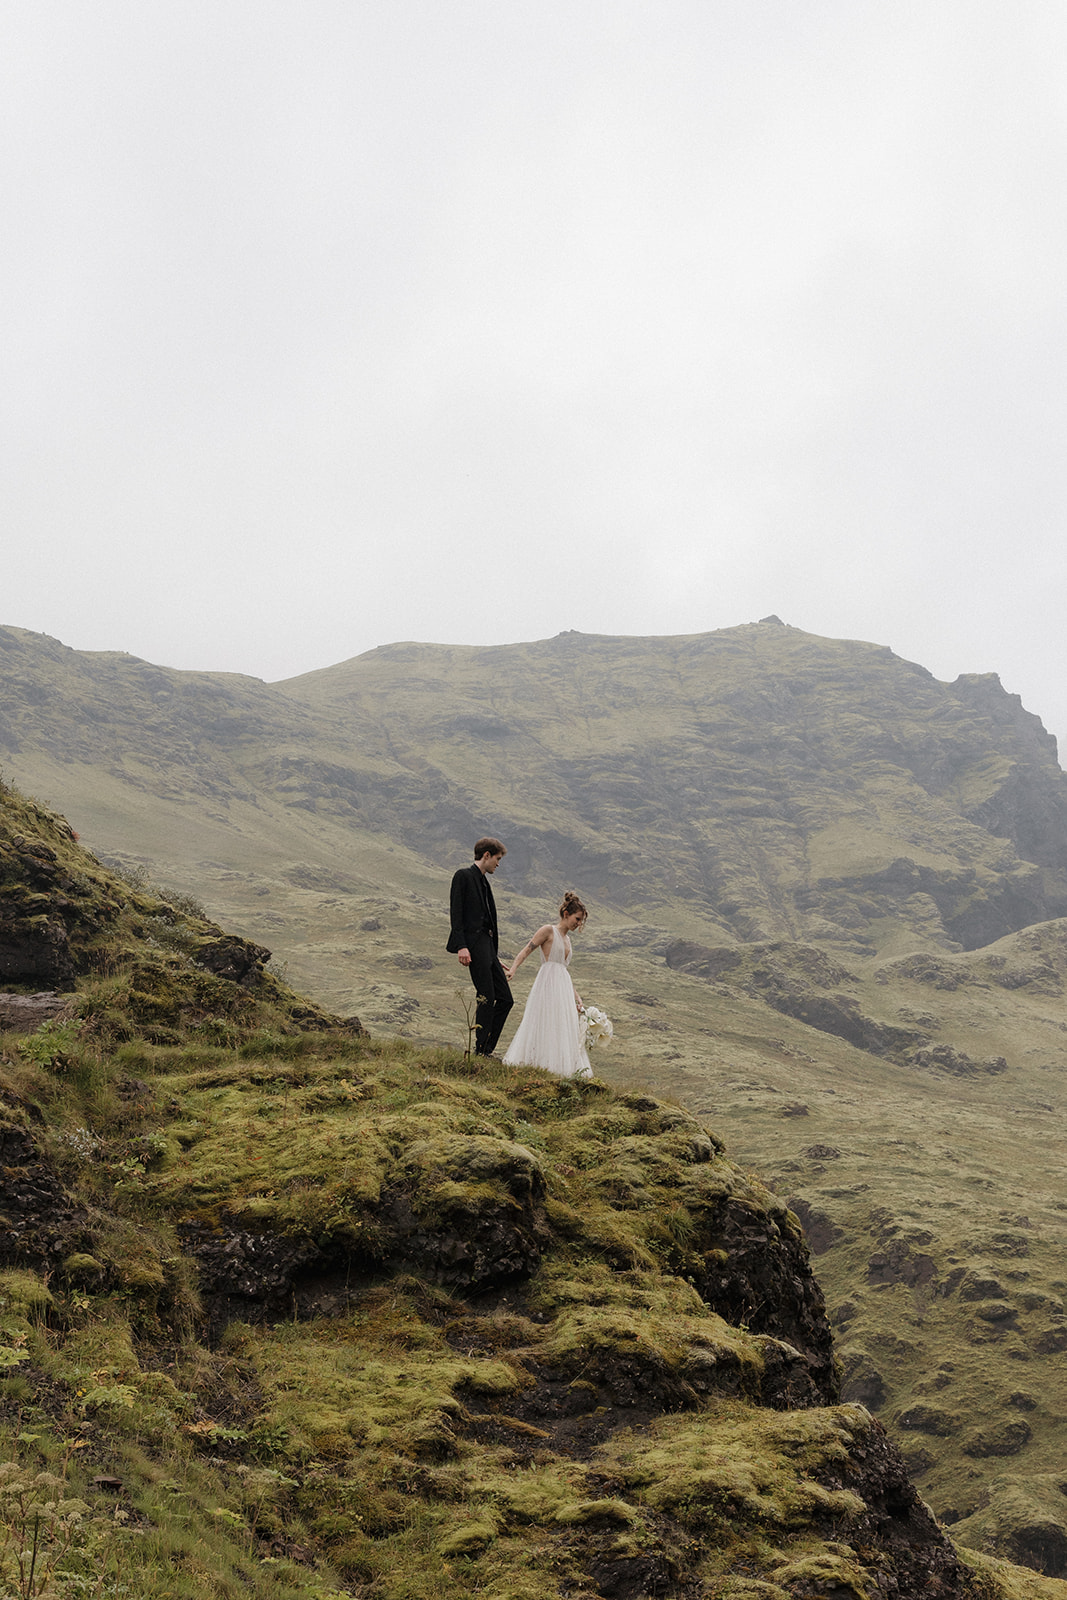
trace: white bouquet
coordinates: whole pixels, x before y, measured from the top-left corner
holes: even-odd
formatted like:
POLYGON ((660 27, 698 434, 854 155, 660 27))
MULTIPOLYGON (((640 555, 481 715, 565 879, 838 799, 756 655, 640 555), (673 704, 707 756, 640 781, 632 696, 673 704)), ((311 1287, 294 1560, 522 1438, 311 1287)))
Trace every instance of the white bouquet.
POLYGON ((604 1041, 610 1040, 613 1035, 613 1026, 607 1015, 596 1006, 587 1006, 582 1013, 582 1043, 587 1048, 604 1041))

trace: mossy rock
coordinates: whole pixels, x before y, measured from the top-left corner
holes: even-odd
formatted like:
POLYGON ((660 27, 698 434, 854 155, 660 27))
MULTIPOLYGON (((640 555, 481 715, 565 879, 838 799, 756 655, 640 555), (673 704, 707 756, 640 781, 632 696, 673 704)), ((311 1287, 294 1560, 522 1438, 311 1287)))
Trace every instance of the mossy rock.
POLYGON ((940 1407, 924 1403, 918 1403, 898 1413, 896 1420, 898 1426, 904 1429, 930 1434, 936 1437, 948 1437, 957 1432, 961 1425, 961 1419, 956 1415, 940 1407))
POLYGON ((1031 1439, 1032 1433, 1030 1425, 1021 1418, 1002 1422, 998 1425, 983 1429, 969 1436, 962 1445, 963 1453, 972 1458, 1004 1457, 1017 1455, 1031 1439))
POLYGON ((72 1284, 95 1285, 104 1277, 106 1269, 93 1255, 83 1252, 75 1252, 65 1258, 62 1265, 63 1276, 72 1284))
POLYGON ((21 1318, 46 1315, 55 1304, 53 1296, 47 1284, 33 1272, 16 1269, 0 1270, 0 1312, 10 1312, 21 1318))
POLYGON ((438 1556, 444 1559, 460 1556, 468 1556, 483 1550, 495 1539, 497 1532, 495 1523, 485 1520, 472 1520, 444 1537, 436 1547, 438 1556))

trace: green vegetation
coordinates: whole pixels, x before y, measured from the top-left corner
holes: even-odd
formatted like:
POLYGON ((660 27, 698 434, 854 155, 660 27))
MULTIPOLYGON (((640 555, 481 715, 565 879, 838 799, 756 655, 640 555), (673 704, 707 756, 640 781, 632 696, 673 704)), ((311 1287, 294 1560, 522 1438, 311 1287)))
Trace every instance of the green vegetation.
MULTIPOLYGON (((962 1600, 1019 1600, 1062 1593, 1063 1586, 1007 1564, 962 1565, 912 1491, 880 1428, 862 1406, 837 1404, 821 1299, 806 1269, 797 1219, 687 1111, 653 1096, 470 1061, 462 1051, 375 1040, 303 1007, 262 970, 199 988, 200 961, 219 944, 194 916, 163 920, 181 936, 161 955, 143 953, 163 904, 106 875, 67 909, 79 973, 66 1016, 0 1039, 3 1244, 0 1259, 0 1587, 14 1596, 296 1600, 639 1595, 765 1596, 923 1594, 934 1578, 962 1600), (95 898, 108 902, 112 939, 76 936, 95 898)), ((32 841, 54 850, 57 873, 72 873, 79 853, 58 822, 9 792, 0 795, 9 889, 32 841)), ((33 940, 32 917, 8 918, 8 934, 33 940)))
MULTIPOLYGON (((1067 1187, 1057 1136, 1065 1105, 1065 784, 1047 734, 990 675, 945 685, 881 648, 764 624, 672 641, 577 636, 494 650, 397 645, 279 687, 226 675, 169 672, 124 656, 82 654, 16 629, 2 630, 0 665, 9 772, 66 809, 97 850, 121 861, 132 885, 82 861, 122 909, 105 927, 70 931, 75 960, 97 941, 99 968, 79 981, 77 1016, 7 1048, 26 1081, 92 1079, 102 1115, 115 1097, 80 1055, 89 1033, 130 1078, 149 1082, 169 1049, 177 1099, 213 1094, 245 1145, 204 1137, 203 1193, 183 1201, 206 1229, 225 1207, 226 1159, 251 1162, 261 1131, 235 1080, 205 1089, 200 1073, 257 1070, 256 1059, 286 1062, 290 1113, 324 1008, 356 1014, 383 1040, 401 1036, 417 1051, 462 1048, 469 987, 443 949, 448 874, 487 825, 511 845, 496 885, 509 954, 574 882, 593 909, 574 956, 582 993, 613 1016, 616 1038, 594 1058, 603 1081, 621 1094, 651 1090, 710 1126, 804 1221, 835 1327, 846 1399, 873 1409, 902 1450, 919 1491, 965 1545, 1067 1573, 1067 1508, 1059 1484, 1067 1282, 1060 1244, 1067 1187), (180 893, 276 954, 265 981, 281 970, 319 1003, 288 997, 282 1011, 197 961, 199 942, 220 940, 180 893), (142 893, 154 878, 178 885, 161 914, 142 893), (106 970, 114 938, 128 946, 130 968, 106 970)), ((653 1143, 638 1132, 613 1142, 610 1178, 574 1161, 599 1209, 563 1192, 568 1173, 542 1171, 552 1229, 595 1228, 605 1273, 643 1270, 687 1249, 688 1209, 648 1180, 653 1143), (618 1220, 656 1206, 657 1224, 639 1237, 618 1220)), ((323 1195, 253 1190, 241 1198, 243 1224, 285 1228, 337 1207, 328 1145, 308 1151, 323 1195)), ((445 1174, 419 1193, 431 1223, 501 1192, 509 1173, 445 1174)), ((124 1154, 154 1182, 178 1182, 186 1158, 179 1124, 149 1130, 166 1148, 124 1154)), ((364 1158, 367 1185, 396 1158, 377 1123, 364 1158)), ((544 1162, 542 1119, 531 1115, 507 1138, 544 1162)), ((648 1307, 642 1335, 680 1382, 668 1340, 648 1307)), ((295 1155, 276 1129, 259 1148, 283 1169, 295 1155)), ((422 1143, 435 1149, 443 1128, 427 1117, 422 1143)), ((543 1253, 537 1281, 564 1281, 543 1253)))
POLYGON ((845 1395, 869 1405, 891 1429, 923 1494, 962 1541, 1060 1572, 1067 1552, 1064 1496, 1051 1487, 1061 1462, 1065 1277, 1061 1243, 1067 1181, 1054 1131, 1063 1112, 1063 923, 1021 931, 979 952, 914 958, 828 974, 826 992, 854 1001, 861 1014, 881 1025, 908 1029, 947 1049, 909 1046, 898 1061, 866 1052, 779 1012, 776 1041, 760 1040, 759 991, 750 981, 754 967, 775 968, 780 995, 818 992, 810 982, 812 952, 785 946, 755 950, 714 982, 679 973, 689 1016, 710 999, 721 1030, 701 1071, 685 1060, 665 1063, 657 1081, 710 1116, 738 1158, 755 1165, 804 1220, 834 1323, 845 1395))
MULTIPOLYGON (((842 1482, 852 1450, 869 1444, 873 1422, 859 1406, 767 1411, 759 1402, 771 1337, 746 1332, 713 1313, 685 1277, 706 1240, 708 1210, 725 1193, 792 1226, 767 1195, 705 1144, 696 1123, 652 1099, 568 1088, 526 1071, 475 1075, 459 1055, 320 1038, 294 1062, 274 1053, 139 1045, 111 1061, 83 1042, 69 1067, 44 1079, 18 1054, 5 1065, 5 1086, 44 1115, 36 1151, 65 1176, 65 1193, 82 1208, 74 1249, 50 1272, 20 1268, 0 1274, 0 1317, 6 1364, 0 1408, 7 1577, 13 1593, 190 1596, 433 1595, 598 1593, 593 1571, 639 1561, 658 1585, 703 1579, 710 1595, 740 1592, 729 1577, 762 1572, 774 1595, 813 1575, 863 1597, 874 1575, 848 1531, 868 1514, 862 1495, 842 1482), (242 1296, 247 1319, 220 1323, 217 1344, 204 1343, 205 1311, 181 1244, 198 1227, 238 1239, 246 1228, 302 1246, 313 1269, 273 1300, 269 1274, 242 1296), (433 1280, 450 1274, 437 1245, 513 1218, 535 1174, 544 1185, 546 1229, 540 1261, 528 1276, 472 1300, 433 1280), (120 1127, 101 1109, 132 1066, 147 1074, 120 1127), (390 1183, 404 1193, 404 1211, 435 1222, 432 1235, 406 1234, 379 1200, 390 1183), (606 1201, 603 1169, 617 1166, 647 1191, 636 1204, 606 1201), (436 1263, 431 1279, 388 1268, 406 1246, 410 1265, 436 1263), (689 1229, 661 1227, 666 1197, 689 1229), (513 1142, 529 1129, 537 1149, 513 1142)), ((989 1594, 1043 1592, 1008 1569, 989 1594)))

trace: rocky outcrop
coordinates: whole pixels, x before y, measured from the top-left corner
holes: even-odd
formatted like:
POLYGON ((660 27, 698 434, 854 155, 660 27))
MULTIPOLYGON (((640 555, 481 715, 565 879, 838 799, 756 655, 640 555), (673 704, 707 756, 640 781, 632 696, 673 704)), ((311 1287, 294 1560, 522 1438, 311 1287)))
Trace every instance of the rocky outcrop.
POLYGON ((70 1253, 91 1249, 87 1209, 68 1191, 50 1162, 45 1159, 34 1136, 25 1128, 6 1123, 0 1125, 0 1264, 7 1266, 38 1266, 50 1271, 70 1253))
POLYGON ((253 986, 262 975, 264 966, 271 958, 271 950, 233 935, 210 937, 198 943, 195 952, 195 961, 209 972, 247 988, 253 986))
POLYGON ((61 1015, 70 1008, 70 999, 52 991, 44 991, 29 995, 10 993, 0 993, 0 1030, 25 1033, 32 1033, 44 1022, 61 1015))
MULTIPOLYGON (((897 1600, 977 1600, 969 1573, 909 1483, 902 1459, 862 1407, 839 1406, 829 1327, 796 1219, 773 1195, 726 1162, 720 1144, 687 1113, 643 1093, 621 1096, 520 1073, 508 1081, 429 1076, 427 1058, 382 1080, 333 1071, 329 1058, 283 1082, 268 1065, 203 1069, 203 1097, 189 1070, 161 1116, 145 1083, 118 1080, 117 1095, 159 1128, 154 1138, 88 1143, 73 1165, 140 1151, 137 1207, 176 1224, 185 1263, 76 1196, 47 1157, 48 1137, 9 1122, 0 1129, 0 1265, 36 1268, 83 1316, 93 1294, 116 1288, 154 1344, 174 1325, 225 1344, 228 1371, 257 1326, 286 1369, 276 1373, 295 1431, 290 1462, 285 1426, 262 1436, 285 1469, 265 1476, 297 1493, 328 1561, 348 1521, 310 1515, 328 1496, 362 1494, 360 1519, 386 1536, 391 1518, 440 1501, 435 1473, 456 1459, 492 1487, 443 1526, 432 1559, 490 1560, 497 1540, 521 1538, 526 1560, 548 1559, 560 1592, 688 1600, 732 1582, 784 1597, 877 1592, 897 1600), (298 1415, 300 1374, 323 1372, 312 1404, 318 1454, 309 1465, 298 1415), (314 1180, 288 1158, 300 1137, 318 1166, 314 1180), (489 1119, 520 1122, 531 1142, 506 1137, 489 1119), (177 1296, 193 1262, 200 1296, 177 1296), (259 1127, 265 1165, 248 1133, 259 1127), (268 1330, 285 1323, 284 1348, 268 1330)), ((251 1446, 249 1427, 226 1427, 216 1409, 186 1430, 217 1455, 251 1446)), ((968 1437, 973 1452, 1007 1454, 1028 1427, 1016 1410, 1013 1433, 968 1437)))
POLYGON ((63 923, 44 913, 20 915, 14 907, 4 906, 0 908, 0 977, 3 981, 30 984, 46 984, 55 989, 70 991, 74 986, 75 968, 67 930, 63 923))
POLYGON ((260 1321, 277 1320, 294 1314, 297 1280, 314 1267, 321 1275, 332 1265, 313 1241, 253 1232, 240 1226, 234 1218, 223 1218, 218 1226, 190 1223, 179 1224, 178 1232, 185 1250, 195 1259, 201 1296, 206 1312, 205 1333, 214 1342, 232 1320, 260 1321))
POLYGON ((268 1014, 287 1029, 343 1031, 358 1037, 366 1031, 357 1017, 339 1018, 290 993, 265 971, 272 951, 253 941, 228 933, 207 919, 196 902, 178 895, 173 905, 141 873, 118 876, 81 848, 67 822, 0 784, 0 981, 37 991, 0 999, 0 1026, 32 1031, 62 1008, 55 994, 69 995, 78 980, 103 967, 112 972, 123 966, 131 981, 125 997, 126 1021, 112 1016, 112 1037, 129 1038, 132 1027, 156 1043, 177 1043, 182 1023, 219 1022, 232 1036, 234 1025, 250 1030, 268 1014))
POLYGON ((976 1585, 910 1481, 900 1453, 875 1421, 864 1439, 856 1442, 841 1476, 829 1480, 831 1486, 854 1490, 865 1508, 850 1534, 859 1544, 867 1540, 884 1554, 892 1568, 891 1586, 881 1592, 903 1599, 973 1600, 976 1585))
MULTIPOLYGON (((343 1309, 369 1275, 403 1271, 476 1297, 530 1282, 546 1249, 573 1226, 566 1217, 553 1220, 543 1168, 534 1151, 484 1134, 413 1146, 387 1175, 378 1200, 364 1209, 360 1243, 354 1247, 347 1237, 323 1235, 317 1241, 249 1230, 237 1217, 224 1215, 211 1224, 188 1222, 180 1227, 185 1246, 196 1259, 211 1329, 216 1330, 232 1317, 266 1322, 297 1307, 343 1309)), ((799 1227, 780 1201, 731 1194, 718 1182, 695 1191, 689 1205, 696 1226, 676 1264, 704 1303, 727 1323, 767 1338, 768 1391, 783 1405, 830 1403, 839 1395, 830 1327, 799 1227)), ((632 1096, 629 1107, 634 1127, 656 1131, 644 1134, 653 1154, 655 1136, 690 1130, 691 1151, 678 1174, 710 1160, 714 1147, 689 1117, 647 1096, 632 1096)), ((677 1141, 665 1139, 654 1170, 677 1153, 677 1141)), ((625 1271, 629 1255, 619 1248, 618 1267, 625 1271)), ((618 1203, 628 1211, 630 1194, 619 1192, 618 1203)), ((677 1182, 667 1170, 661 1176, 669 1190, 677 1182)))
POLYGON ((79 948, 114 920, 119 905, 95 883, 71 866, 69 855, 79 855, 69 825, 29 802, 11 803, 0 817, 0 981, 70 992, 79 966, 79 948), (26 821, 33 821, 38 832, 26 832, 26 821))
POLYGON ((692 1274, 692 1281, 706 1303, 727 1322, 778 1338, 804 1352, 813 1395, 825 1403, 839 1398, 839 1385, 834 1363, 832 1338, 822 1294, 814 1277, 801 1231, 784 1226, 781 1211, 776 1218, 747 1203, 730 1199, 717 1210, 709 1232, 710 1249, 704 1252, 702 1267, 692 1274))

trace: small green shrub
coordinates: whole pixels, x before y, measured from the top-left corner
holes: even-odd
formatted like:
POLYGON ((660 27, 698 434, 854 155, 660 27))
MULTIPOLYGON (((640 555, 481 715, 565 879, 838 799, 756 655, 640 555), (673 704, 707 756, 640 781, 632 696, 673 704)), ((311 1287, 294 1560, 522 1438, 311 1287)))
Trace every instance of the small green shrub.
POLYGON ((42 1023, 35 1033, 22 1040, 17 1047, 19 1055, 25 1060, 53 1071, 61 1071, 70 1067, 78 1036, 77 1023, 69 1019, 51 1018, 42 1023))

